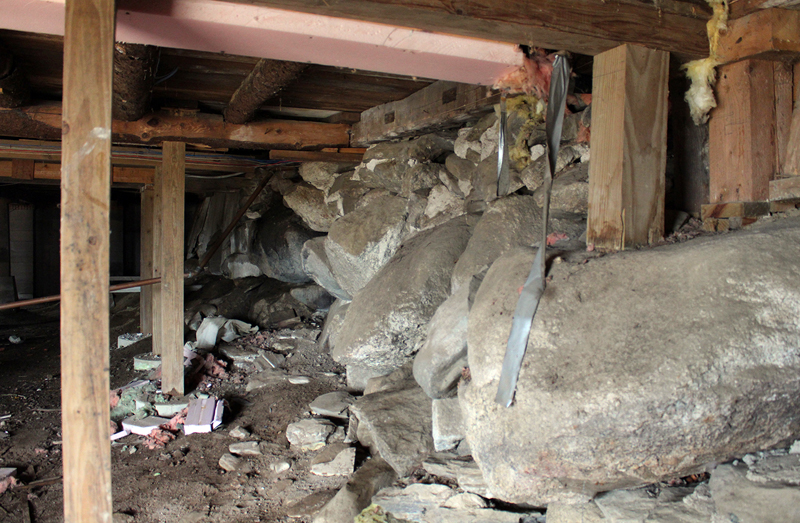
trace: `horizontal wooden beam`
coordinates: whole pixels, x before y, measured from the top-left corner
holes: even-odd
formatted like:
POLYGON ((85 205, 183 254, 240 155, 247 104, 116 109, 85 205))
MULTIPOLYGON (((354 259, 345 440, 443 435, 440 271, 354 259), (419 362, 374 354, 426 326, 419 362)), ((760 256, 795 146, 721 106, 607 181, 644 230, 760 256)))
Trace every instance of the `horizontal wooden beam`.
POLYGON ((237 124, 242 124, 252 120, 260 106, 296 80, 309 64, 276 60, 261 59, 235 92, 224 112, 224 117, 227 122, 237 124))
POLYGON ((670 5, 679 5, 680 9, 662 9, 662 4, 606 0, 539 0, 535 2, 519 0, 412 0, 250 0, 228 0, 233 3, 246 3, 323 15, 390 24, 424 30, 555 49, 563 49, 584 54, 595 55, 624 43, 632 43, 670 52, 684 58, 696 58, 708 55, 708 44, 705 25, 710 16, 707 6, 688 2, 670 2, 670 5))
MULTIPOLYGON (((112 139, 118 143, 157 145, 167 141, 189 142, 221 148, 311 150, 327 147, 348 147, 350 125, 312 122, 274 120, 259 121, 244 125, 226 124, 221 116, 200 114, 190 115, 164 113, 150 114, 135 122, 112 121, 112 139)), ((61 137, 61 104, 51 103, 15 109, 0 109, 0 135, 34 139, 55 140, 61 137)))
POLYGON ((346 163, 350 162, 356 164, 361 162, 363 157, 363 153, 332 152, 318 151, 295 151, 273 150, 269 152, 270 159, 304 162, 325 162, 346 163))
POLYGON ((360 146, 425 132, 430 132, 456 126, 466 121, 477 118, 481 115, 492 111, 494 104, 499 102, 500 96, 487 87, 441 81, 428 86, 402 100, 387 103, 370 109, 362 113, 360 122, 353 126, 352 144, 360 146))
POLYGON ((718 55, 722 63, 727 63, 750 59, 793 61, 800 59, 800 11, 773 8, 758 11, 741 18, 733 20, 728 23, 728 31, 720 36, 718 55))
POLYGON ((138 44, 116 43, 114 55, 114 68, 112 117, 119 120, 130 121, 138 120, 150 111, 150 101, 158 60, 158 51, 157 47, 138 44))
MULTIPOLYGON (((154 168, 148 168, 120 167, 115 166, 112 170, 112 183, 139 184, 152 184, 154 168)), ((25 162, 33 162, 33 168, 32 177, 27 177, 23 180, 61 180, 61 163, 52 163, 34 162, 31 160, 21 160, 25 162)), ((14 165, 14 160, 10 161, 0 161, 0 178, 15 178, 19 180, 20 176, 15 176, 14 165)))
POLYGON ((798 176, 769 181, 769 197, 770 201, 792 200, 800 200, 800 176, 798 176))
POLYGON ((797 9, 800 5, 800 0, 731 0, 729 3, 729 10, 731 19, 740 18, 762 9, 773 8, 778 8, 797 9))
POLYGON ((745 218, 749 218, 763 216, 769 214, 770 210, 769 202, 730 202, 726 203, 708 204, 701 206, 701 218, 704 220, 711 218, 734 218, 738 217, 745 218))

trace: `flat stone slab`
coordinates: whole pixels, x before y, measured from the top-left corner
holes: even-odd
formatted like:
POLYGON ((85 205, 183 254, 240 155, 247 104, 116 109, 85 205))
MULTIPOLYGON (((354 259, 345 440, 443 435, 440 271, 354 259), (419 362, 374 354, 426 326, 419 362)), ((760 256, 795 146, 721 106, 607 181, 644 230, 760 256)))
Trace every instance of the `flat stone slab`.
POLYGON ((352 473, 354 468, 356 451, 355 447, 342 448, 338 446, 330 448, 335 452, 326 452, 328 449, 312 461, 311 472, 316 475, 323 476, 337 476, 348 475, 352 473))
POLYGON ((240 456, 252 456, 263 455, 259 445, 259 441, 246 441, 244 442, 240 442, 229 445, 229 453, 240 456))
POLYGON ((330 393, 324 394, 316 398, 309 406, 312 413, 319 416, 341 419, 348 419, 349 415, 348 410, 350 406, 356 400, 351 394, 345 391, 335 391, 330 393))
POLYGON ((317 450, 325 446, 328 438, 335 430, 336 426, 332 423, 326 420, 311 418, 313 419, 304 419, 288 425, 286 434, 287 440, 293 445, 303 450, 317 450))

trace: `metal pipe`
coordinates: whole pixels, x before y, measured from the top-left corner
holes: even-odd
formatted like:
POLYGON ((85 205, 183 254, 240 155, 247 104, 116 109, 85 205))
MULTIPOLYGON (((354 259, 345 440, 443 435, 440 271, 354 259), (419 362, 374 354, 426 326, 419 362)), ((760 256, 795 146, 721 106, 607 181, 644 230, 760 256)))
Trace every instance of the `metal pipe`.
POLYGON ((199 263, 198 270, 202 270, 206 266, 217 251, 228 237, 238 223, 241 218, 246 212, 266 185, 271 177, 271 173, 266 173, 263 177, 254 191, 222 234, 207 251, 205 255, 199 263))
MULTIPOLYGON (((52 295, 54 296, 49 296, 13 302, 4 304, 0 304, 0 311, 52 302, 59 301, 61 297, 60 295, 52 295)), ((161 282, 161 277, 128 282, 109 286, 109 292, 135 287, 157 284, 161 282)), ((185 276, 189 276, 187 273, 185 276)))

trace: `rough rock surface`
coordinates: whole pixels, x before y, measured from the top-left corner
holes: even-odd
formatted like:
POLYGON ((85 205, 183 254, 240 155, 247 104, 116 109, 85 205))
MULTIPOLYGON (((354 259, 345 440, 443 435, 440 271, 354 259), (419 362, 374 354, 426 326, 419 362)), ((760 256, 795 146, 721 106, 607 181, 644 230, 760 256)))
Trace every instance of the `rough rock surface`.
POLYGON ((256 263, 264 275, 282 281, 292 283, 310 283, 311 279, 303 269, 301 253, 303 244, 317 234, 303 227, 298 217, 293 214, 289 209, 275 207, 259 220, 259 229, 256 237, 254 250, 256 263))
MULTIPOLYGON (((510 196, 491 203, 488 209, 477 224, 467 247, 453 270, 452 287, 455 290, 473 276, 491 265, 493 261, 513 247, 522 246, 530 246, 541 240, 541 208, 536 204, 533 196, 510 196)), ((585 223, 580 216, 567 213, 561 213, 553 211, 551 215, 549 228, 550 232, 564 232, 570 237, 579 237, 585 230, 585 223)))
POLYGON ((374 200, 367 205, 340 218, 332 225, 324 244, 330 268, 340 287, 348 294, 352 296, 362 289, 399 248, 405 228, 406 210, 406 199, 390 196, 382 196, 374 200))
POLYGON ((338 209, 335 204, 325 202, 325 194, 320 190, 307 184, 298 184, 294 189, 283 196, 285 204, 300 216, 306 226, 312 230, 319 232, 327 232, 332 224, 339 216, 338 209))
POLYGON ((426 325, 437 308, 450 294, 450 279, 452 268, 466 246, 470 231, 468 219, 460 218, 419 234, 407 242, 381 271, 355 296, 348 309, 341 331, 331 352, 332 357, 339 363, 376 369, 374 375, 387 374, 401 366, 415 354, 424 340, 426 325))
POLYGON ((433 399, 432 410, 432 434, 434 442, 434 449, 438 452, 449 450, 455 448, 464 438, 464 429, 463 418, 459 402, 457 398, 433 399))
POLYGON ((462 285, 444 302, 439 307, 428 324, 426 340, 414 358, 414 376, 417 382, 432 399, 444 398, 455 394, 455 388, 461 376, 463 368, 468 366, 467 359, 467 330, 469 309, 482 279, 482 275, 472 277, 468 285, 462 285))
POLYGON ((322 509, 313 519, 314 523, 350 523, 366 507, 370 504, 372 496, 378 491, 391 485, 397 477, 393 469, 383 460, 379 458, 371 458, 359 468, 342 488, 322 509))
POLYGON ((356 169, 356 176, 370 186, 376 188, 382 188, 397 194, 402 192, 405 184, 407 190, 415 184, 412 180, 419 177, 420 173, 415 171, 418 165, 434 162, 443 161, 447 154, 453 150, 453 141, 441 136, 429 134, 410 141, 392 142, 381 143, 370 147, 364 155, 362 164, 356 169))
POLYGON ((800 270, 800 219, 787 219, 729 235, 591 260, 585 264, 556 263, 534 321, 512 408, 502 408, 494 400, 519 285, 526 279, 535 253, 534 249, 516 249, 495 262, 475 297, 468 329, 468 357, 473 380, 459 391, 470 446, 492 491, 503 500, 541 505, 556 501, 575 502, 591 497, 594 491, 634 486, 701 471, 707 464, 790 441, 800 435, 800 397, 795 393, 800 385, 800 270))
POLYGON ((400 477, 408 476, 424 459, 433 449, 433 442, 431 432, 431 401, 419 387, 396 391, 380 392, 364 396, 356 401, 351 407, 351 411, 358 419, 358 433, 359 441, 366 442, 372 450, 390 465, 400 477))
POLYGON ((323 191, 329 190, 339 174, 353 169, 354 163, 313 162, 305 162, 300 164, 299 173, 304 181, 323 191))
POLYGON ((332 272, 325 248, 326 237, 318 237, 311 239, 304 243, 301 253, 302 264, 304 272, 314 280, 319 285, 336 298, 348 301, 352 299, 351 295, 342 289, 332 272))

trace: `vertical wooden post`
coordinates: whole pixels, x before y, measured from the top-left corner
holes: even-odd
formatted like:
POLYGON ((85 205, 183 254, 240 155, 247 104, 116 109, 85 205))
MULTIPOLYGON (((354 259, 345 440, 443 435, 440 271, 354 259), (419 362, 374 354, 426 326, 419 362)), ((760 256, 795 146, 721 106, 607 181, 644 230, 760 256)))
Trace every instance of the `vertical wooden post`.
MULTIPOLYGON (((140 232, 140 279, 146 279, 153 278, 154 226, 154 190, 152 186, 146 184, 141 191, 141 210, 140 215, 141 219, 140 232)), ((153 334, 153 286, 140 286, 140 331, 144 334, 153 334)))
POLYGON ((10 242, 9 199, 0 197, 0 278, 11 276, 10 251, 10 242))
POLYGON ((589 211, 587 229, 587 242, 601 249, 614 250, 655 242, 663 237, 667 124, 667 106, 669 53, 631 45, 624 45, 595 56, 593 85, 591 158, 589 180, 589 211))
MULTIPOLYGON (((155 167, 154 173, 153 196, 153 236, 152 240, 153 250, 153 266, 152 273, 153 277, 163 277, 162 245, 161 238, 162 234, 163 190, 163 170, 160 165, 155 167)), ((152 309, 153 313, 152 320, 152 348, 153 354, 160 355, 162 343, 163 325, 161 313, 162 293, 162 284, 151 286, 152 309)))
POLYGON ((785 173, 784 162, 786 158, 791 128, 793 109, 793 75, 791 63, 773 62, 774 76, 775 130, 776 135, 775 152, 775 169, 773 178, 785 173))
POLYGON ((164 142, 163 147, 162 175, 161 252, 162 265, 161 300, 161 324, 162 389, 166 394, 183 395, 184 389, 183 345, 184 321, 184 288, 183 284, 184 262, 184 205, 185 183, 185 144, 181 142, 164 142))
POLYGON ((109 427, 109 254, 110 232, 109 218, 111 171, 111 115, 115 5, 113 0, 67 0, 65 13, 61 206, 61 349, 64 521, 70 523, 98 523, 111 521, 112 514, 109 427))
POLYGON ((710 203, 764 201, 768 199, 769 183, 776 173, 776 144, 774 70, 772 62, 759 60, 746 60, 719 67, 717 87, 717 107, 712 111, 709 123, 709 151, 710 203))

